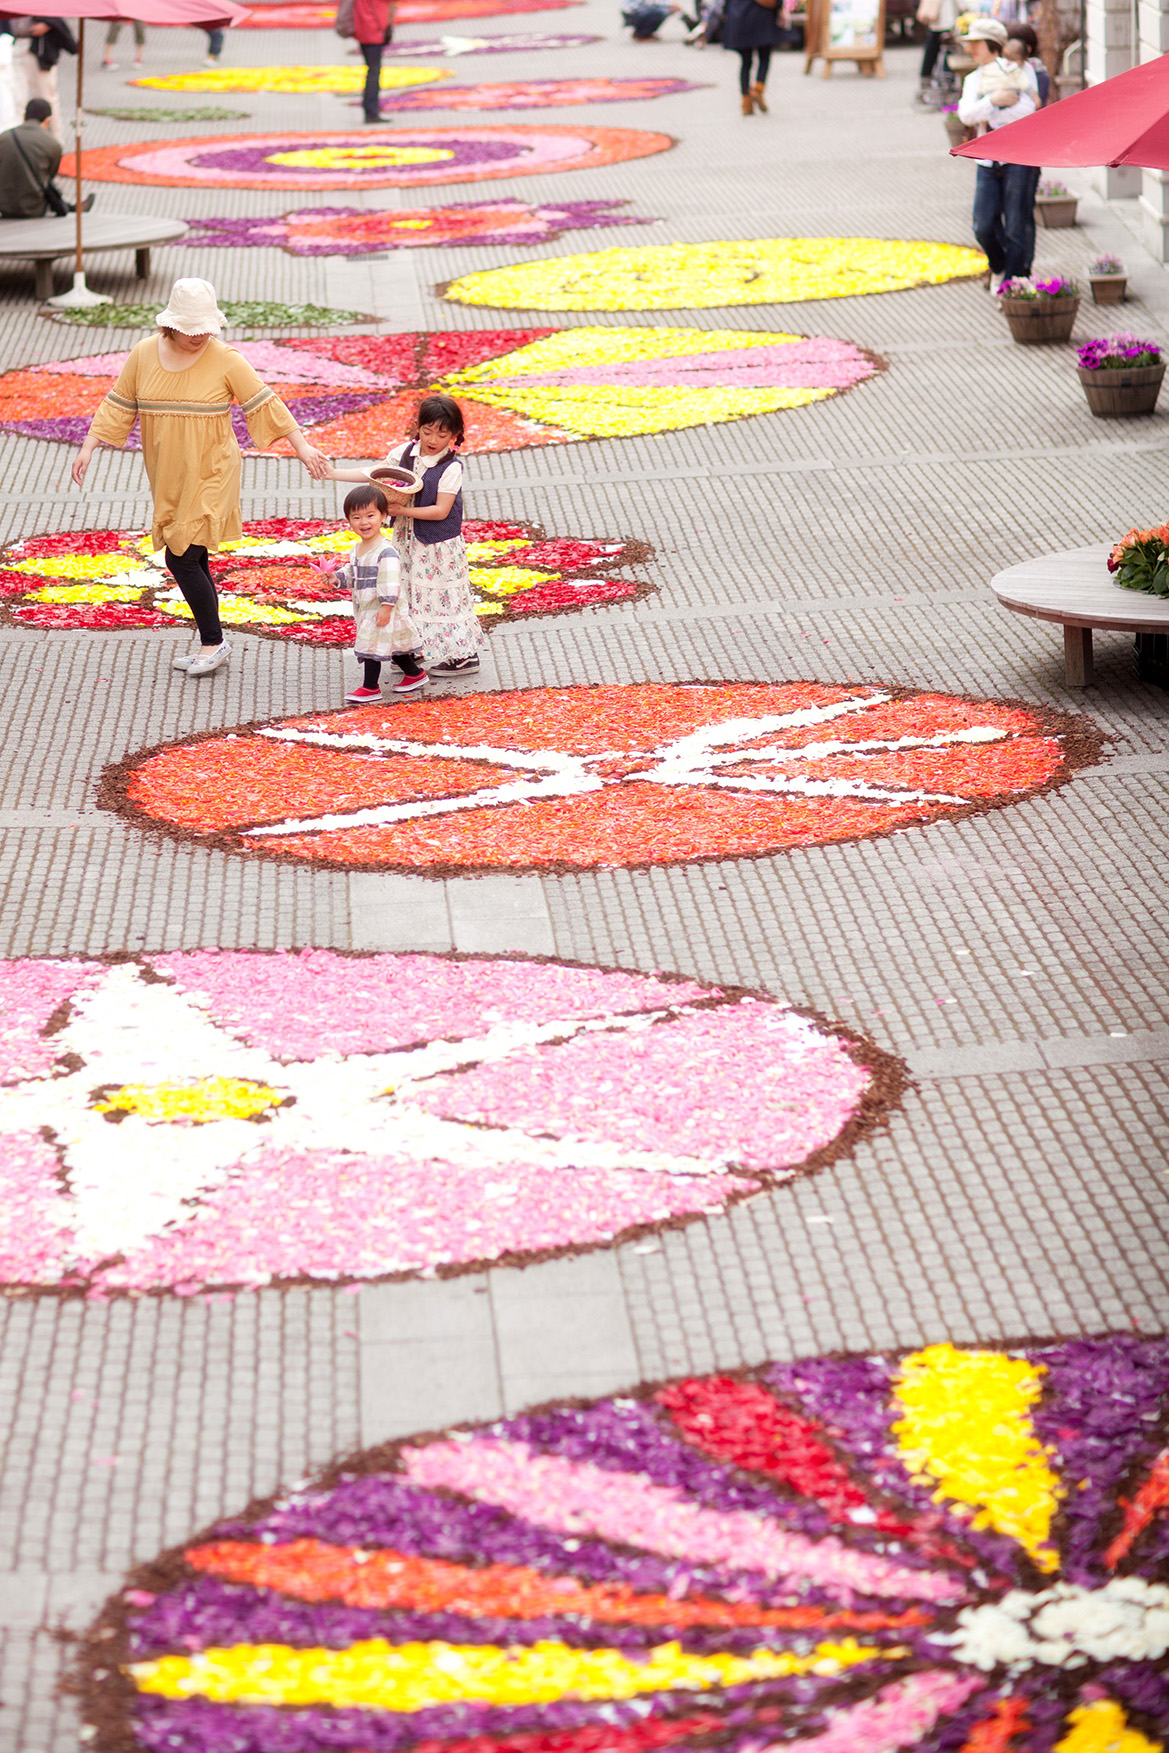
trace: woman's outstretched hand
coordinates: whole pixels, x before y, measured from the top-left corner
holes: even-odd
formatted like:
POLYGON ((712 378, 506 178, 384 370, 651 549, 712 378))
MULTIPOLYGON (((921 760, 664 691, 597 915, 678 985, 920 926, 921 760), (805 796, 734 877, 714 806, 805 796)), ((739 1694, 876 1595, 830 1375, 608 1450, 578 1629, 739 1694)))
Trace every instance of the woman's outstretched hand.
POLYGON ((72 479, 78 487, 82 487, 93 453, 93 447, 84 443, 76 456, 72 465, 71 472, 72 479))
POLYGON ((321 450, 310 444, 306 443, 304 448, 300 453, 301 459, 314 480, 324 480, 328 478, 330 469, 329 458, 321 450))

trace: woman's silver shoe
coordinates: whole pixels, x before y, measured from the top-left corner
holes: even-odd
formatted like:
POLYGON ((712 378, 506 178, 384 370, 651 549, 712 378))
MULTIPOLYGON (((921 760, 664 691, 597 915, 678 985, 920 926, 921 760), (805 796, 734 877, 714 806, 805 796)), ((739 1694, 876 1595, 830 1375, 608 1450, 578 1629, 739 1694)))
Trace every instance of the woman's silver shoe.
POLYGON ((172 669, 179 671, 187 671, 194 661, 197 654, 179 656, 172 661, 172 669))
POLYGON ((226 640, 209 655, 193 657, 186 666, 186 674, 190 677, 197 677, 212 674, 227 662, 230 652, 230 646, 226 640))

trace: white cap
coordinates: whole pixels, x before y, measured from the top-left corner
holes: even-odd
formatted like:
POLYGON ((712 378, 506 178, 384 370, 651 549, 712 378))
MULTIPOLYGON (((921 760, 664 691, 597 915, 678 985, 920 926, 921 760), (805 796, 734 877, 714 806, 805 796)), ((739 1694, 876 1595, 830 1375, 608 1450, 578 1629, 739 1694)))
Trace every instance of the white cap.
POLYGON ((969 26, 964 34, 963 41, 984 40, 1004 46, 1008 39, 1007 27, 999 20, 992 18, 977 18, 969 26))
POLYGON ((210 282, 196 278, 180 278, 174 282, 167 307, 155 318, 158 328, 172 328, 185 335, 192 336, 221 332, 226 325, 226 320, 218 308, 216 291, 210 282))

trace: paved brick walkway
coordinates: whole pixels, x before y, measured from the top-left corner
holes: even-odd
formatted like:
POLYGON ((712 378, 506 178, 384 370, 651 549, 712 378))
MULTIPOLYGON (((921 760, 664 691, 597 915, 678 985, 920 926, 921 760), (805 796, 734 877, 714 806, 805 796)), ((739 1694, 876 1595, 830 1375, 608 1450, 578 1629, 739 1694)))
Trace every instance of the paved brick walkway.
MULTIPOLYGON (((854 1023, 908 1062, 916 1080, 891 1124, 830 1170, 661 1239, 519 1271, 344 1291, 270 1291, 220 1303, 0 1301, 5 1440, 0 1528, 0 1744, 29 1753, 74 1747, 76 1723, 54 1694, 62 1627, 80 1627, 131 1563, 356 1444, 668 1373, 831 1349, 1163 1326, 1169 1313, 1169 1206, 1165 1188, 1167 695, 1137 681, 1123 636, 1099 635, 1096 687, 1066 693, 1057 630, 999 612, 985 580, 1010 560, 1166 518, 1166 415, 1122 427, 1090 419, 1063 351, 1013 349, 982 288, 963 283, 886 297, 667 316, 708 330, 789 328, 846 337, 886 358, 889 371, 850 397, 756 422, 486 457, 471 465, 473 515, 538 519, 552 532, 641 536, 657 548, 648 601, 495 633, 482 685, 639 679, 857 677, 1087 710, 1111 739, 1106 759, 1063 790, 1010 810, 882 840, 739 864, 447 884, 255 866, 147 839, 95 807, 94 776, 129 750, 190 732, 337 703, 343 670, 338 654, 242 637, 228 675, 194 691, 159 660, 169 636, 0 633, 5 755, 0 764, 0 954, 13 955, 228 945, 520 949, 758 986, 854 1023)), ((627 198, 652 227, 569 234, 537 255, 632 242, 831 232, 967 241, 971 168, 947 159, 939 120, 911 110, 917 51, 893 50, 888 81, 802 79, 800 57, 778 59, 769 118, 739 119, 731 57, 684 49, 675 23, 662 44, 635 48, 616 32, 616 7, 593 0, 572 10, 487 20, 484 29, 592 30, 606 40, 559 54, 463 58, 459 81, 648 71, 712 82, 708 91, 546 117, 671 131, 678 147, 633 165, 463 189, 348 195, 345 204, 402 207, 510 193, 526 199, 627 198)), ((225 296, 301 299, 371 310, 403 328, 522 327, 530 317, 441 304, 433 282, 517 258, 509 249, 415 252, 357 264, 252 250, 158 250, 146 295, 162 301, 175 273, 206 274, 225 296)), ((101 452, 84 501, 69 488, 62 448, 0 437, 0 535, 142 523, 147 505, 138 457, 101 452)), ((1084 230, 1041 235, 1039 265, 1073 271, 1119 236, 1137 294, 1123 325, 1169 336, 1169 281, 1091 197, 1084 230)), ((224 103, 252 114, 232 128, 352 126, 358 114, 339 97, 193 97, 134 91, 90 57, 93 103, 224 103)), ((112 345, 108 335, 44 323, 19 276, 3 271, 3 367, 112 345)), ((198 215, 278 212, 331 197, 98 186, 102 208, 198 215)), ((316 514, 332 502, 290 462, 247 462, 245 516, 316 514)), ((341 59, 331 34, 235 33, 226 59, 256 63, 341 59)), ((151 32, 147 70, 199 64, 201 36, 151 32)), ((98 119, 89 143, 215 131, 190 124, 133 130, 98 119)), ((120 257, 90 275, 119 299, 143 295, 120 257)), ((623 324, 655 318, 587 314, 550 322, 623 324)))

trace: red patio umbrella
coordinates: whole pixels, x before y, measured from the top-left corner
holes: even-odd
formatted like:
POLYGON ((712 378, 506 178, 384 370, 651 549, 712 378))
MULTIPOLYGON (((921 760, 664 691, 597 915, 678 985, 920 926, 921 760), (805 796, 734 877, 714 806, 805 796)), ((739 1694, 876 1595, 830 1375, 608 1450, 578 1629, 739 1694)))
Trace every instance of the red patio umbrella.
POLYGON ((1053 167, 1130 165, 1169 171, 1169 55, 1163 55, 952 150, 952 155, 1021 165, 1053 167))
MULTIPOLYGON (((108 298, 88 291, 83 268, 82 167, 81 136, 83 125, 82 111, 86 18, 104 21, 136 21, 163 26, 186 26, 209 29, 231 26, 248 16, 247 9, 229 0, 46 0, 29 0, 39 8, 34 17, 78 19, 78 42, 74 139, 76 220, 76 253, 73 291, 53 303, 81 306, 110 302, 108 298)), ((0 17, 28 16, 25 12, 0 7, 0 17)))

